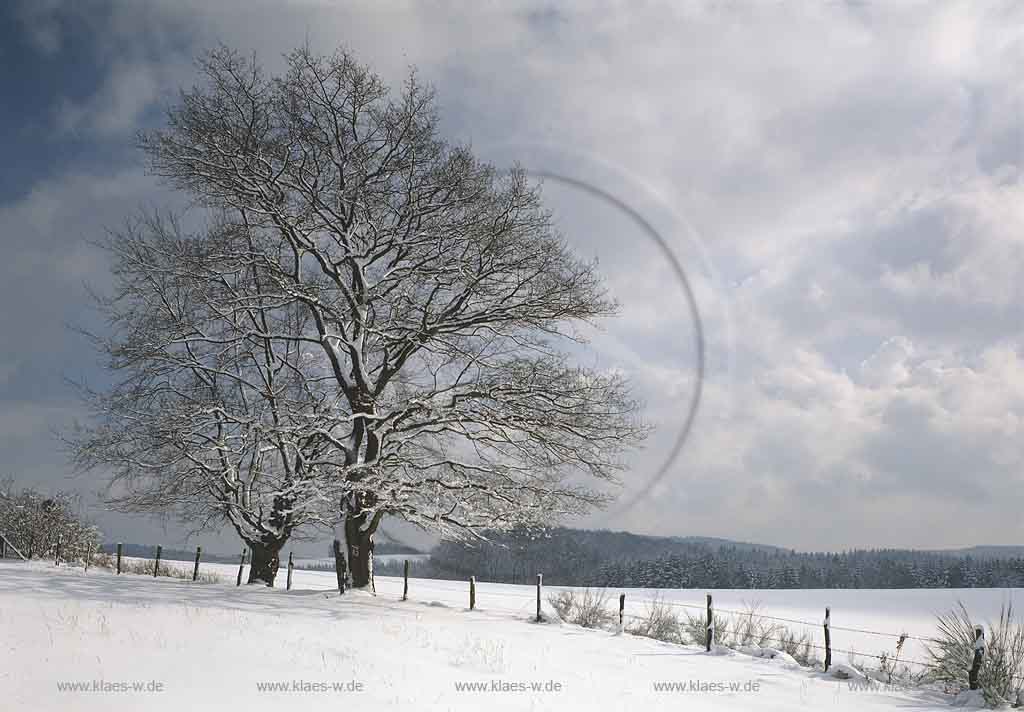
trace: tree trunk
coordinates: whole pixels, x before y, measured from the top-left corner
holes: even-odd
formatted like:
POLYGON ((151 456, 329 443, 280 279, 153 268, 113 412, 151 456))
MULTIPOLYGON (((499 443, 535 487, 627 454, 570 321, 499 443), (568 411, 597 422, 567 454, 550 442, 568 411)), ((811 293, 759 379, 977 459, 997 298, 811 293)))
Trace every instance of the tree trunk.
POLYGON ((261 542, 249 543, 252 554, 247 584, 261 583, 269 587, 273 587, 280 563, 279 554, 285 541, 261 542))
POLYGON ((373 577, 373 530, 367 526, 371 517, 364 513, 359 515, 349 515, 345 520, 345 535, 348 557, 348 563, 351 586, 355 588, 368 588, 374 592, 373 577))

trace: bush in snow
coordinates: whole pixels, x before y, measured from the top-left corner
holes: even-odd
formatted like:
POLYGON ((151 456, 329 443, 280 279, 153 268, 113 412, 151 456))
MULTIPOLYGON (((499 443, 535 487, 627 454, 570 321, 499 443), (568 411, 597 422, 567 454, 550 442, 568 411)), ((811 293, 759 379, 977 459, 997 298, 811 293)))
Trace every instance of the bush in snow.
MULTIPOLYGON (((984 635, 985 645, 984 655, 979 673, 979 681, 986 703, 993 707, 1006 703, 1016 703, 1021 697, 1024 684, 1024 624, 1016 615, 1011 602, 1001 606, 999 620, 987 624, 984 635)), ((929 679, 943 683, 958 693, 970 687, 968 673, 973 661, 975 641, 975 624, 963 603, 958 601, 957 607, 937 617, 938 636, 926 649, 933 665, 928 675, 929 679)))
MULTIPOLYGON (((732 649, 743 649, 760 648, 777 650, 787 654, 802 666, 816 666, 820 661, 815 652, 810 634, 806 631, 796 632, 760 614, 760 604, 746 604, 744 612, 730 615, 715 612, 713 619, 715 645, 732 649)), ((687 612, 681 624, 685 637, 695 645, 704 645, 706 633, 706 614, 693 615, 687 612)))
POLYGON ((46 558, 55 556, 59 544, 61 560, 72 562, 82 562, 98 548, 100 536, 99 531, 80 516, 81 503, 77 495, 64 492, 47 495, 31 488, 15 491, 11 479, 0 484, 0 530, 17 550, 27 558, 46 558))
POLYGON ((778 623, 764 617, 760 612, 762 607, 760 603, 745 604, 745 611, 729 623, 735 642, 739 645, 765 647, 770 645, 774 639, 781 638, 785 628, 778 623))
POLYGON ((588 588, 580 590, 565 590, 549 597, 548 600, 557 613, 560 619, 568 623, 576 624, 586 628, 601 628, 611 625, 616 619, 616 614, 608 608, 608 593, 603 589, 596 591, 588 588))
POLYGON ((657 597, 649 603, 644 615, 635 619, 625 628, 628 633, 671 643, 682 644, 686 642, 681 620, 669 604, 657 597))
POLYGON ((806 630, 798 633, 781 626, 779 636, 779 649, 793 657, 801 665, 806 667, 816 666, 820 663, 820 659, 814 650, 810 635, 806 630))
MULTIPOLYGON (((685 637, 692 643, 696 645, 704 645, 706 639, 707 619, 706 614, 693 615, 687 612, 682 623, 682 627, 685 637)), ((713 616, 714 640, 716 644, 725 647, 734 647, 733 632, 728 617, 715 612, 713 616)))
POLYGON ((906 685, 915 686, 927 680, 928 669, 915 669, 906 663, 900 662, 903 645, 908 637, 907 633, 902 633, 899 638, 894 652, 890 651, 882 651, 877 657, 878 662, 876 670, 871 670, 867 665, 861 668, 867 676, 882 682, 889 684, 896 682, 906 685))

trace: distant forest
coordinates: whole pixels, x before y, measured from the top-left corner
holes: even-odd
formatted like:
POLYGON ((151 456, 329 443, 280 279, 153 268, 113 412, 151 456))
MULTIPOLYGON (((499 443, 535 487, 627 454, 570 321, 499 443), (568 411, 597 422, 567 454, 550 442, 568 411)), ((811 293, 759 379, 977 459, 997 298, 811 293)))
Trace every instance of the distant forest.
MULTIPOLYGON (((947 588, 1024 586, 1024 557, 1016 547, 994 548, 945 552, 886 549, 849 551, 841 553, 801 553, 780 548, 715 539, 650 537, 617 532, 557 528, 540 535, 523 532, 491 534, 488 541, 469 544, 444 542, 432 551, 431 560, 413 563, 413 576, 455 579, 476 576, 478 580, 513 583, 530 583, 539 571, 549 584, 606 587, 694 588, 947 588)), ((401 562, 376 567, 379 575, 399 574, 401 562)))

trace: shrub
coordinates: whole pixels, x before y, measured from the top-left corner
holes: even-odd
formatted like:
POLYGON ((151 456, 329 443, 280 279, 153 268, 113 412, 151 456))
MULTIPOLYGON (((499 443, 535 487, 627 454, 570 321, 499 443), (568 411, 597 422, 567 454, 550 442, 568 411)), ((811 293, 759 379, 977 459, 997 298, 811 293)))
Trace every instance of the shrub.
POLYGON ((608 608, 608 593, 603 589, 597 591, 588 588, 580 590, 564 590, 555 595, 549 596, 548 600, 563 621, 579 625, 585 628, 601 628, 609 626, 616 620, 616 614, 608 608))
POLYGON ((745 612, 737 616, 731 624, 734 640, 737 645, 765 647, 771 645, 773 639, 781 638, 783 627, 776 622, 766 618, 760 614, 761 604, 756 602, 751 604, 745 604, 745 612))
POLYGON ((806 667, 816 666, 820 663, 820 659, 814 650, 810 635, 807 631, 797 633, 790 629, 779 625, 778 643, 775 647, 790 655, 801 665, 806 667))
POLYGON ((562 591, 553 595, 549 595, 548 600, 558 615, 560 619, 567 620, 571 614, 575 599, 575 597, 572 591, 562 591))
MULTIPOLYGON (((681 624, 685 637, 695 645, 704 645, 706 640, 706 614, 693 615, 687 611, 681 624)), ((713 612, 714 640, 716 644, 726 647, 735 647, 733 637, 728 618, 717 612, 713 612)))
MULTIPOLYGON (((745 646, 770 647, 787 653, 803 666, 815 666, 821 662, 815 651, 810 634, 804 631, 798 633, 760 614, 761 604, 745 604, 744 612, 736 614, 725 614, 714 612, 714 638, 716 645, 733 649, 745 646)), ((693 615, 688 612, 681 624, 685 638, 697 645, 705 645, 706 614, 693 615)))
POLYGON ((0 482, 0 529, 13 547, 26 558, 55 558, 59 552, 62 562, 73 563, 83 562, 89 553, 96 550, 101 536, 96 527, 83 519, 80 513, 82 506, 79 496, 66 492, 57 492, 51 495, 29 488, 15 491, 13 479, 6 478, 0 482))
POLYGON ((644 615, 636 618, 626 627, 626 632, 632 634, 650 638, 664 642, 679 644, 685 643, 685 635, 681 621, 670 605, 657 597, 650 601, 644 615))
MULTIPOLYGON (((1005 703, 1015 703, 1021 694, 1024 670, 1024 625, 1016 616, 1011 602, 1001 605, 999 618, 995 623, 989 622, 985 635, 985 652, 979 672, 979 685, 989 706, 995 707, 1005 703)), ((969 688, 969 670, 973 661, 975 633, 975 624, 962 601, 958 601, 957 606, 949 612, 937 616, 938 637, 926 647, 933 666, 927 675, 929 679, 943 683, 958 692, 969 688)))

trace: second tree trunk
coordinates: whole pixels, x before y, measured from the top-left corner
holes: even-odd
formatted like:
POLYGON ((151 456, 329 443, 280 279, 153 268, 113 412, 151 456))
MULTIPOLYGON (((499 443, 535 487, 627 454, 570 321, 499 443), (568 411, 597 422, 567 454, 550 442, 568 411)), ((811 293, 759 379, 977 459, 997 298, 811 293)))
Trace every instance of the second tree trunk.
POLYGON ((248 584, 261 583, 269 587, 273 586, 280 564, 279 553, 284 543, 275 542, 268 544, 260 542, 250 544, 252 556, 248 580, 248 584))

